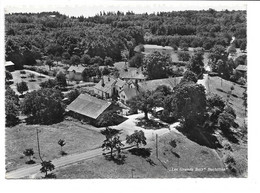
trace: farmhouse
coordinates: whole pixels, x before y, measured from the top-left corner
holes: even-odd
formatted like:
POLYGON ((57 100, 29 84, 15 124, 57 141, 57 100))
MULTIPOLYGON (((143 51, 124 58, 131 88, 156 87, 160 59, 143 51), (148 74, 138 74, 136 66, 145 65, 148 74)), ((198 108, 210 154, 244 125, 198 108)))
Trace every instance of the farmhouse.
POLYGON ((94 91, 94 93, 98 95, 103 98, 108 99, 106 98, 111 98, 114 93, 116 92, 115 85, 117 81, 113 78, 109 76, 103 76, 99 82, 93 87, 94 91))
POLYGON ((78 65, 80 66, 69 66, 71 67, 67 70, 69 74, 69 80, 81 81, 83 79, 82 74, 85 69, 85 67, 78 65))
POLYGON ((67 108, 67 109, 74 117, 82 119, 92 123, 96 123, 94 122, 106 111, 110 109, 111 103, 112 102, 108 102, 89 95, 87 94, 80 94, 67 108))
POLYGON ((11 72, 15 70, 15 68, 14 70, 15 64, 11 61, 6 61, 5 64, 5 70, 11 72))
POLYGON ((135 87, 126 86, 124 89, 123 88, 119 94, 120 101, 125 104, 126 104, 126 101, 129 100, 134 97, 137 96, 138 92, 137 88, 135 87))

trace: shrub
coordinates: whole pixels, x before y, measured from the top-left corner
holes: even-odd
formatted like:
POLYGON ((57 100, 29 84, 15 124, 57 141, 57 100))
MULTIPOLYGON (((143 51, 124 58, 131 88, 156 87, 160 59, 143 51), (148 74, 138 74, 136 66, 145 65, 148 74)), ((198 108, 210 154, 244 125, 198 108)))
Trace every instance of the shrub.
POLYGON ((21 72, 20 70, 20 74, 26 74, 26 71, 22 70, 21 72))

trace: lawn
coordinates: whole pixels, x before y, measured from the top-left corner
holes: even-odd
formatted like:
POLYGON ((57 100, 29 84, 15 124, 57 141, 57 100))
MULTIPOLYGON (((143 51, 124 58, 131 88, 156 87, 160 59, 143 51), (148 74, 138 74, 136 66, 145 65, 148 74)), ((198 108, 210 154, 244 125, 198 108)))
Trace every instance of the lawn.
POLYGON ((83 125, 78 122, 68 121, 66 120, 60 123, 48 126, 38 125, 27 125, 23 123, 11 128, 6 128, 6 167, 7 171, 13 170, 20 167, 26 167, 25 163, 28 159, 23 155, 23 151, 27 148, 33 148, 35 153, 34 155, 36 163, 40 163, 40 160, 38 154, 36 135, 36 129, 38 128, 40 131, 39 135, 40 141, 41 155, 44 160, 51 160, 56 158, 61 157, 60 152, 60 147, 58 144, 58 139, 65 139, 66 145, 62 148, 67 154, 71 154, 83 152, 100 147, 105 137, 99 132, 92 129, 87 125, 83 125))
POLYGON ((234 91, 233 89, 232 94, 229 100, 229 104, 233 107, 236 112, 237 116, 237 120, 240 126, 243 124, 245 116, 245 109, 243 105, 243 101, 242 96, 243 98, 243 92, 246 90, 241 85, 222 79, 222 81, 220 77, 217 76, 213 77, 208 76, 210 77, 207 79, 205 84, 208 92, 211 92, 220 95, 226 102, 227 100, 228 92, 229 92, 232 85, 234 86, 234 91))
POLYGON ((133 173, 133 178, 173 178, 196 177, 230 177, 231 175, 226 171, 221 159, 218 155, 215 150, 197 144, 190 140, 180 133, 173 131, 159 137, 158 144, 159 160, 156 156, 156 145, 154 140, 149 143, 145 148, 144 154, 134 155, 134 151, 129 151, 125 149, 123 152, 123 156, 125 156, 124 162, 120 164, 116 163, 117 162, 107 160, 104 156, 95 158, 91 160, 81 162, 76 164, 70 165, 60 168, 55 171, 56 177, 61 179, 88 178, 131 178, 133 173))
POLYGON ((23 81, 26 82, 28 87, 29 91, 37 90, 40 89, 40 83, 45 81, 49 79, 50 77, 46 75, 37 73, 37 72, 32 71, 28 70, 17 70, 13 72, 12 71, 13 80, 13 84, 10 85, 10 86, 16 93, 17 94, 21 94, 17 91, 16 86, 16 84, 23 81), (29 75, 30 74, 34 74, 35 77, 34 78, 30 78, 29 75), (25 72, 25 74, 22 74, 21 71, 25 72))

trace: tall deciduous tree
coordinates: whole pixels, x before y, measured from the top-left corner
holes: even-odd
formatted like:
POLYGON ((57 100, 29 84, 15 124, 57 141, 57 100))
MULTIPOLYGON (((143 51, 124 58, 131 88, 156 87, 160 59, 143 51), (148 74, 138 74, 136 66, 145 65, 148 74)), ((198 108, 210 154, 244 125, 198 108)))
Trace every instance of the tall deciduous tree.
POLYGON ((20 94, 21 93, 22 96, 25 91, 28 91, 28 87, 26 82, 22 81, 22 82, 16 84, 17 90, 20 94))
POLYGON ((104 141, 102 145, 102 147, 104 150, 108 149, 106 150, 110 150, 110 155, 112 159, 113 157, 113 150, 116 149, 119 153, 120 151, 122 146, 124 146, 121 141, 119 136, 118 135, 110 136, 112 135, 107 135, 105 140, 104 141))
POLYGON ((188 128, 196 126, 197 124, 202 122, 206 108, 206 97, 205 90, 204 86, 190 82, 186 82, 180 84, 176 87, 172 96, 171 106, 172 108, 173 113, 177 116, 177 118, 183 119, 184 123, 184 126, 188 128))
POLYGON ((48 176, 48 172, 50 171, 50 172, 54 170, 55 168, 55 167, 52 163, 52 161, 43 161, 41 164, 42 168, 41 166, 40 171, 43 173, 45 173, 45 178, 49 177, 48 176))
POLYGON ((203 53, 204 52, 196 52, 191 58, 187 67, 188 67, 189 70, 193 72, 199 77, 201 77, 201 76, 204 71, 203 53))
POLYGON ((50 124, 61 120, 65 111, 64 109, 64 105, 62 102, 63 95, 62 95, 61 91, 60 91, 56 89, 45 88, 37 91, 32 91, 31 93, 27 93, 21 105, 22 112, 26 115, 30 117, 30 119, 33 123, 50 124))
POLYGON ((156 102, 152 92, 151 91, 147 91, 145 92, 141 92, 136 96, 129 100, 128 103, 133 111, 139 110, 143 111, 145 115, 145 119, 148 119, 148 113, 151 112, 152 112, 152 110, 155 106, 156 102))
POLYGON ((148 144, 146 142, 146 138, 143 131, 141 130, 137 131, 136 129, 134 132, 134 133, 129 136, 128 134, 126 137, 126 143, 130 144, 134 144, 132 143, 136 144, 137 148, 139 148, 139 145, 144 145, 148 144))
POLYGON ((156 51, 152 53, 145 57, 144 62, 144 64, 146 68, 146 72, 148 76, 148 79, 157 79, 166 78, 167 76, 168 70, 167 70, 170 65, 171 60, 169 55, 162 54, 159 52, 156 51))

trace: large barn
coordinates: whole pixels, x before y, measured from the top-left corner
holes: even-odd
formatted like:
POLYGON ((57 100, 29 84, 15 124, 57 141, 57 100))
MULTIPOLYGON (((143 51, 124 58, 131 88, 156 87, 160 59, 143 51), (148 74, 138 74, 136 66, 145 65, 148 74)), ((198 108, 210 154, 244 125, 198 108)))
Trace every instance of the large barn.
POLYGON ((87 121, 91 123, 95 123, 95 122, 105 111, 109 110, 111 106, 111 102, 105 101, 89 95, 87 94, 80 94, 69 106, 68 104, 67 110, 72 115, 77 118, 87 121))

